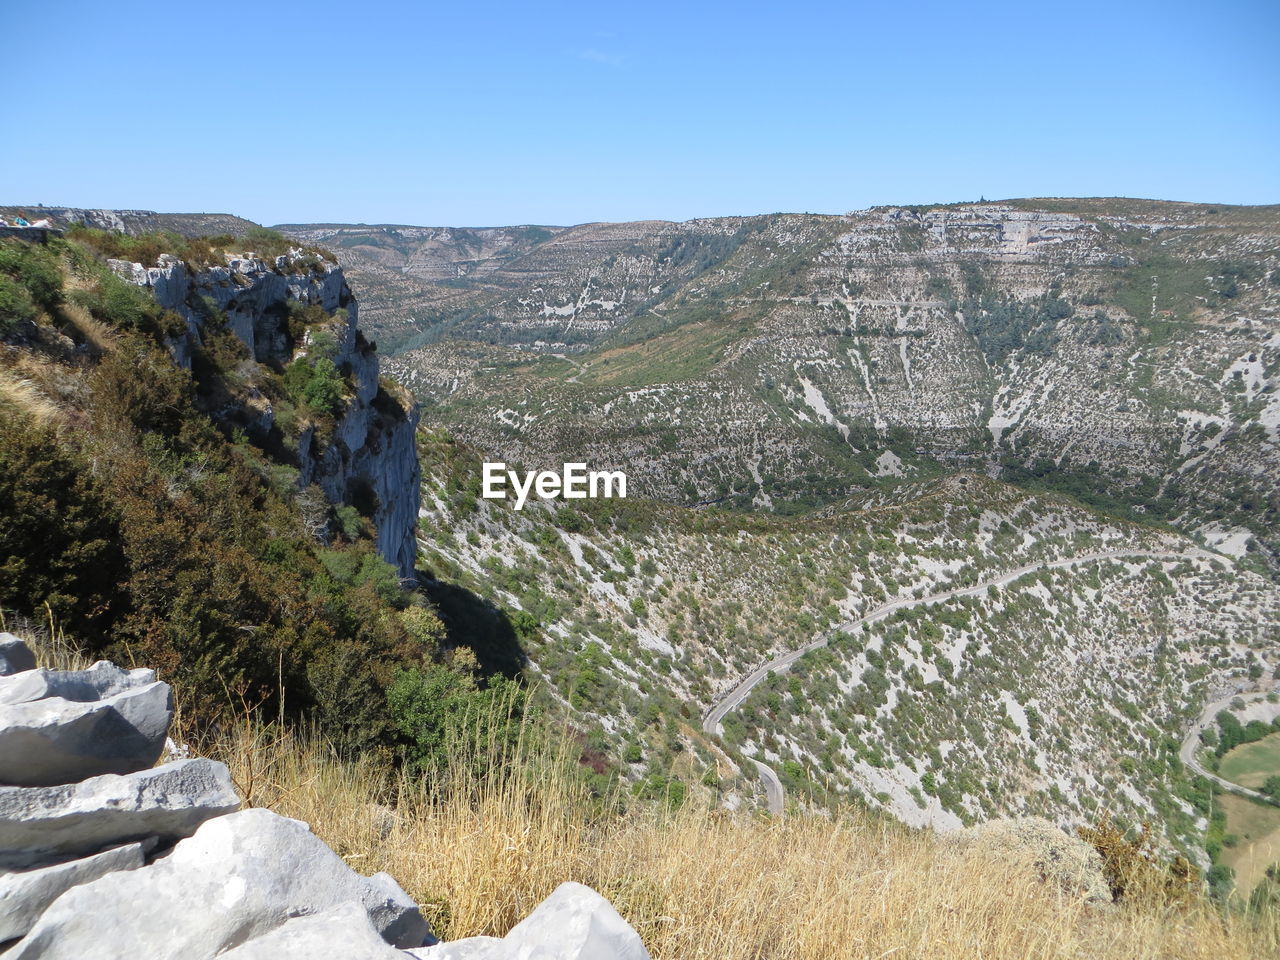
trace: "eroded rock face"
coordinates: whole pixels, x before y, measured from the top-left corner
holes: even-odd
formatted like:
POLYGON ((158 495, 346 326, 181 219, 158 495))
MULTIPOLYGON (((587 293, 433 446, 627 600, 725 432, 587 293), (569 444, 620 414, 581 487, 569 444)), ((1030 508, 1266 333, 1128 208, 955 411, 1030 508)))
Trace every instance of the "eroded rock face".
POLYGON ((0 783, 36 787, 64 784, 89 776, 132 773, 152 766, 160 758, 172 714, 172 695, 167 683, 154 682, 126 689, 102 699, 74 700, 56 696, 0 706, 0 783))
POLYGON ((321 913, 347 903, 359 906, 376 932, 391 945, 406 947, 424 943, 429 931, 417 907, 387 874, 360 877, 303 824, 260 809, 251 809, 210 821, 166 856, 143 870, 114 875, 71 889, 54 902, 6 960, 73 960, 90 956, 103 960, 197 960, 211 958, 281 927, 292 918, 321 913))
POLYGON ((201 758, 174 762, 132 774, 95 776, 77 784, 43 787, 0 786, 0 868, 18 868, 100 851, 106 846, 155 836, 165 843, 189 836, 205 821, 236 811, 240 804, 224 764, 201 758))
POLYGON ((34 655, 28 646, 21 640, 12 634, 8 633, 0 633, 0 676, 6 676, 34 669, 36 664, 34 655))
MULTIPOLYGON (((415 533, 420 499, 415 437, 418 420, 417 406, 410 398, 393 396, 380 381, 377 352, 358 330, 358 303, 337 265, 299 252, 267 260, 250 256, 230 258, 226 264, 192 273, 179 258, 162 254, 156 268, 114 259, 108 262, 121 278, 150 289, 159 305, 184 317, 188 332, 168 344, 177 363, 189 369, 194 348, 202 342, 204 327, 215 311, 225 315, 228 327, 248 348, 255 361, 278 369, 300 357, 313 356, 322 335, 328 343, 327 354, 355 390, 323 443, 317 443, 315 428, 302 430, 297 449, 300 488, 316 483, 331 503, 371 502, 380 554, 405 578, 412 578, 416 553, 415 533), (297 339, 288 322, 291 303, 319 307, 334 319, 309 328, 297 339)), ((268 399, 258 394, 226 413, 233 423, 253 432, 269 433, 275 423, 268 399)))

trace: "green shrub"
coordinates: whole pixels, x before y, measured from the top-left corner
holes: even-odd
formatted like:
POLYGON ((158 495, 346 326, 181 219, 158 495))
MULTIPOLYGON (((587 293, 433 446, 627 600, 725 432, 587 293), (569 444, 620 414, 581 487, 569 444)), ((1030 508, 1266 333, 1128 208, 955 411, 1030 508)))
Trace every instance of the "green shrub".
POLYGON ((478 760, 514 748, 519 741, 521 725, 528 719, 529 705, 527 696, 519 684, 499 675, 490 679, 487 686, 481 688, 473 677, 434 663, 425 667, 397 670, 387 691, 386 700, 391 721, 404 740, 406 762, 421 771, 445 770, 451 756, 470 756, 478 760), (466 745, 469 749, 458 750, 459 744, 466 745))
POLYGON ((22 322, 34 320, 37 314, 36 306, 27 289, 10 276, 0 273, 0 337, 8 334, 22 322))
POLYGON ((341 411, 345 403, 344 394, 345 384, 332 360, 327 357, 321 357, 314 362, 306 358, 300 358, 289 364, 284 373, 284 386, 291 398, 320 414, 335 416, 341 411))
POLYGON ((0 240, 0 274, 4 274, 23 287, 34 304, 47 311, 53 311, 62 301, 63 281, 57 258, 47 247, 15 239, 0 240))
POLYGON ((45 604, 68 630, 81 637, 95 637, 128 609, 118 582, 124 568, 118 515, 88 469, 60 447, 53 434, 23 423, 18 417, 0 407, 0 607, 30 613, 42 612, 45 604))

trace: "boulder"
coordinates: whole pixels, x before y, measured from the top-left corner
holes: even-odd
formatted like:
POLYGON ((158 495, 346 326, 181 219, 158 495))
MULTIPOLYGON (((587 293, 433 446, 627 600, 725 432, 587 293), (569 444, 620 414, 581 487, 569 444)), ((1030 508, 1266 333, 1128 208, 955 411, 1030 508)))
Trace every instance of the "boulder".
POLYGON ((409 955, 417 960, 508 960, 509 954, 505 943, 501 938, 478 936, 453 941, 443 942, 435 946, 408 951, 409 955))
POLYGON ((10 633, 0 633, 0 676, 6 676, 34 669, 36 665, 34 654, 22 640, 10 633))
MULTIPOLYGON (((387 874, 360 877, 303 824, 260 809, 251 809, 212 820, 162 858, 143 870, 114 875, 68 890, 49 907, 29 933, 5 955, 5 960, 83 960, 88 956, 100 960, 201 960, 214 957, 277 929, 293 918, 322 913, 345 903, 358 903, 381 938, 395 946, 416 946, 428 941, 428 928, 417 907, 387 874)), ((298 938, 310 938, 308 924, 298 938)), ((327 955, 346 956, 340 950, 327 955)))
POLYGON ((359 903, 347 902, 318 914, 291 919, 273 930, 219 955, 219 960, 315 960, 326 957, 344 960, 405 960, 406 954, 389 945, 373 927, 365 910, 359 903))
POLYGON ((66 671, 43 669, 30 669, 20 674, 0 677, 0 705, 22 703, 54 697, 80 702, 87 702, 101 700, 131 689, 151 684, 155 681, 154 671, 147 669, 124 670, 107 661, 98 661, 86 670, 66 671))
POLYGON ((89 857, 23 871, 0 874, 0 943, 25 935, 49 904, 71 887, 90 882, 108 873, 135 869, 143 865, 146 852, 154 842, 131 844, 110 849, 89 857))
POLYGON ((582 884, 567 882, 562 884, 525 919, 518 924, 501 940, 489 937, 466 938, 408 952, 417 960, 649 960, 649 955, 639 936, 604 897, 582 884))
MULTIPOLYGON (((128 774, 151 767, 161 756, 172 715, 172 695, 167 683, 152 682, 142 686, 127 687, 101 700, 83 701, 54 696, 30 701, 0 705, 0 784, 40 787, 64 784, 105 774, 128 774)), ((41 670, 8 679, 19 680, 32 675, 28 688, 49 684, 39 676, 41 670)), ((71 693, 90 694, 92 683, 66 683, 71 693)), ((11 696, 22 692, 10 689, 11 696)))
POLYGON ((1049 820, 1037 816, 989 821, 952 834, 953 841, 1006 863, 1021 863, 1038 872, 1045 881, 1053 884, 1069 896, 1095 903, 1112 902, 1111 890, 1103 869, 1103 861, 1097 850, 1080 838, 1069 834, 1049 820))
POLYGON ((0 867, 19 868, 97 852, 108 846, 155 836, 162 844, 190 836, 205 821, 234 811, 240 806, 226 767, 221 763, 201 758, 179 761, 132 774, 95 776, 78 784, 44 787, 0 787, 0 867))
POLYGON ((518 924, 504 938, 513 960, 523 960, 536 956, 554 957, 558 960, 649 960, 649 955, 639 936, 605 898, 590 888, 576 882, 567 882, 562 884, 525 919, 518 924))

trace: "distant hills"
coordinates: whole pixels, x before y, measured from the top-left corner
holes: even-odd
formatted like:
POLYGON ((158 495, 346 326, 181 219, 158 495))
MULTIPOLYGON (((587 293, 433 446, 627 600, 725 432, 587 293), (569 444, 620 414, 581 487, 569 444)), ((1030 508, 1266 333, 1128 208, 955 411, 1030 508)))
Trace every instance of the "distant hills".
POLYGON ((962 465, 1031 486, 1059 489, 1110 512, 1165 521, 1272 566, 1276 563, 1280 465, 1280 209, 1116 199, 1035 199, 932 207, 886 207, 839 216, 785 214, 690 221, 471 229, 336 225, 285 225, 295 237, 334 248, 363 299, 363 323, 394 358, 388 366, 434 408, 430 416, 483 449, 534 465, 578 457, 631 471, 645 495, 687 504, 715 502, 759 509, 806 509, 962 465))

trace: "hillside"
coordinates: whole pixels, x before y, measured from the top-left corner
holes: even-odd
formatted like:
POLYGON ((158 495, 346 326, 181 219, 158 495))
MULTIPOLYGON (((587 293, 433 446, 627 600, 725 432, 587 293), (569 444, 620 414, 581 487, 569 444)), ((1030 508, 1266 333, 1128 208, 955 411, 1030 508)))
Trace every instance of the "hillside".
POLYGON ((1182 732, 1210 695, 1248 685, 1280 668, 1280 587, 1170 531, 1100 517, 1056 495, 1033 495, 974 474, 910 485, 896 503, 795 518, 730 511, 700 512, 650 501, 589 501, 581 508, 534 503, 517 512, 507 503, 476 498, 475 452, 428 431, 422 445, 424 486, 423 555, 427 573, 490 595, 511 610, 537 675, 627 761, 628 775, 640 793, 708 791, 733 805, 764 795, 748 756, 767 760, 781 774, 789 800, 857 801, 911 824, 947 829, 1000 816, 1041 814, 1066 823, 1090 821, 1107 808, 1131 823, 1150 820, 1197 860, 1209 825, 1210 793, 1176 761, 1182 732), (759 686, 723 723, 728 754, 700 728, 701 718, 749 672, 830 632, 834 642, 759 686), (977 587, 976 595, 916 607, 917 598, 977 587), (848 625, 893 599, 902 607, 865 625, 848 625))
POLYGON ((80 228, 44 247, 8 239, 0 247, 13 318, 3 332, 4 410, 29 417, 5 419, 13 496, 35 502, 39 464, 52 459, 67 489, 5 554, 21 558, 46 537, 46 564, 19 563, 0 604, 32 617, 44 608, 104 649, 149 657, 197 699, 191 714, 215 719, 238 701, 315 719, 339 745, 425 771, 441 759, 442 735, 481 707, 527 689, 534 716, 574 731, 582 775, 600 797, 619 783, 641 800, 840 810, 854 806, 943 831, 1008 815, 1041 815, 1070 826, 1111 813, 1125 826, 1149 821, 1165 844, 1206 868, 1223 828, 1210 783, 1180 762, 1179 745, 1204 703, 1242 688, 1266 693, 1280 665, 1280 589, 1268 558, 1276 449, 1269 422, 1276 371, 1274 213, 1228 210, 1219 229, 1205 208, 1079 203, 1075 213, 990 206, 700 222, 472 231, 328 226, 309 228, 307 244, 252 226, 239 235, 130 234, 80 228), (422 427, 404 389, 379 377, 379 357, 363 329, 387 329, 385 307, 368 310, 359 278, 379 290, 376 272, 350 273, 315 242, 345 236, 337 261, 383 257, 381 270, 488 304, 415 325, 430 342, 389 361, 426 403, 422 427), (1116 217, 1152 245, 1179 240, 1177 257, 1236 258, 1235 291, 1187 295, 1162 316, 1134 319, 1120 307, 1116 217), (630 500, 511 506, 479 498, 479 462, 498 456, 530 466, 580 458, 633 475, 630 500), (1192 402, 1221 411, 1219 428, 1187 433, 1192 402), (671 280, 638 306, 645 262, 671 280), (80 510, 84 525, 59 540, 54 518, 80 510), (572 272, 581 268, 592 279, 565 305, 572 272), (1112 400, 1138 411, 1127 428, 1109 412, 1112 400), (128 571, 122 583, 100 582, 103 565, 128 571), (409 246, 418 251, 416 275, 399 264, 409 246))
POLYGON ((788 799, 854 798, 911 823, 948 827, 1011 813, 1040 813, 1074 823, 1111 808, 1132 822, 1151 820, 1203 864, 1211 794, 1178 763, 1177 746, 1202 703, 1225 690, 1268 683, 1277 663, 1280 428, 1280 210, 1121 200, 1022 200, 925 208, 883 208, 834 217, 799 215, 572 226, 536 238, 528 233, 318 224, 283 228, 308 242, 329 243, 358 282, 412 286, 412 310, 382 305, 367 313, 396 375, 423 400, 432 429, 448 428, 425 446, 424 554, 430 569, 500 597, 516 614, 536 670, 628 757, 638 791, 703 789, 764 802, 750 757, 766 760, 788 799), (482 458, 551 468, 568 459, 628 472, 636 500, 575 510, 511 509, 475 499, 482 458), (749 673, 830 637, 784 674, 763 677, 721 723, 733 765, 701 729, 702 717, 749 673), (931 603, 922 600, 1021 572, 996 587, 931 603))
POLYGON ((414 288, 412 309, 399 306, 399 289, 366 317, 372 331, 396 355, 389 368, 432 407, 431 417, 491 454, 532 465, 575 459, 628 470, 641 495, 677 502, 728 501, 746 507, 790 510, 833 501, 903 478, 927 477, 960 465, 1027 485, 1064 490, 1104 508, 1162 518, 1236 553, 1276 558, 1280 343, 1280 210, 1116 200, 1025 200, 928 208, 882 208, 836 217, 786 215, 673 223, 591 224, 560 230, 534 244, 493 245, 482 270, 436 281, 448 258, 438 252, 430 270, 418 270, 419 248, 374 227, 289 228, 316 243, 340 237, 339 258, 360 282, 377 291, 388 271, 414 288), (379 249, 376 272, 366 251, 379 249))
POLYGON ((358 303, 333 259, 256 227, 240 235, 187 240, 168 232, 130 235, 76 227, 64 238, 0 239, 0 618, 70 636, 86 653, 154 663, 178 690, 191 731, 210 729, 234 713, 261 709, 315 723, 341 748, 371 750, 388 759, 412 740, 387 705, 387 690, 407 667, 419 671, 400 682, 407 696, 428 673, 459 678, 459 703, 486 682, 443 667, 448 650, 472 640, 449 635, 426 598, 414 589, 419 498, 415 403, 401 388, 379 376, 378 358, 358 327, 358 303))

